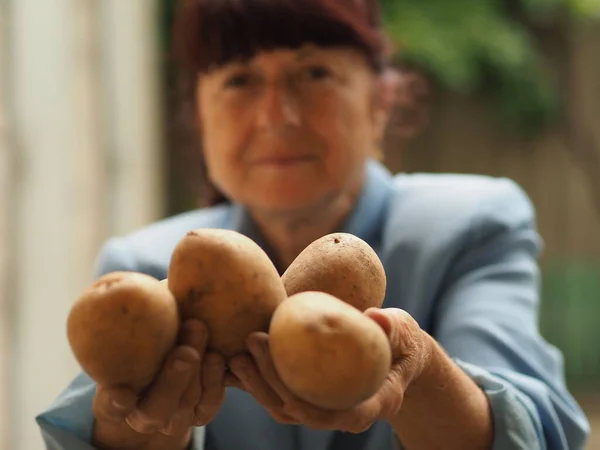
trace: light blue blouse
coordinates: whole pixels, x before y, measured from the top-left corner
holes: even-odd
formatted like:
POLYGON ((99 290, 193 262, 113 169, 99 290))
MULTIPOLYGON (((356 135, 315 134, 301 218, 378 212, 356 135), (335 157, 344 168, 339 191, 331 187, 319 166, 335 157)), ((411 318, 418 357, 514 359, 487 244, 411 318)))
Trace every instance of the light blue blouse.
MULTIPOLYGON (((456 362, 488 395, 493 412, 495 431, 494 450, 583 450, 590 428, 582 411, 564 386, 562 354, 541 337, 538 330, 539 270, 536 261, 542 243, 536 231, 534 208, 525 194, 514 182, 507 179, 470 175, 391 174, 379 163, 372 161, 366 165, 366 182, 358 203, 341 231, 352 233, 367 241, 378 253, 386 269, 388 284, 384 307, 399 307, 409 312, 443 347, 456 362)), ((98 260, 97 275, 118 270, 140 271, 161 279, 165 279, 172 249, 188 230, 203 227, 235 229, 251 237, 270 252, 246 212, 236 204, 217 207, 194 211, 163 220, 127 236, 111 238, 103 247, 98 260)), ((230 387, 220 413, 207 428, 212 445, 217 450, 325 450, 333 432, 279 424, 245 392, 230 387)), ((90 444, 93 424, 92 401, 95 390, 94 384, 83 372, 62 392, 51 406, 36 418, 48 449, 83 450, 94 448, 90 444)), ((386 422, 376 422, 367 445, 368 450, 392 450, 394 433, 386 422)), ((204 449, 205 428, 196 428, 193 449, 204 449)))

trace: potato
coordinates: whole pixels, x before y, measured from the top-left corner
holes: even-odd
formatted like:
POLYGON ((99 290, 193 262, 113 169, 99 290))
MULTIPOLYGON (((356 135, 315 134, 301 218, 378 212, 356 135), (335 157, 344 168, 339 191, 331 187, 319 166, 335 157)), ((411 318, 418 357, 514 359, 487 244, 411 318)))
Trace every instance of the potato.
POLYGON ((279 306, 273 317, 269 332, 269 344, 271 357, 282 382, 298 397, 314 405, 331 410, 344 410, 355 406, 369 398, 378 391, 388 374, 391 366, 391 350, 388 338, 380 326, 355 308, 328 294, 320 292, 303 292, 290 297, 279 306))
POLYGON ((277 271, 270 259, 256 243, 247 237, 235 231, 219 229, 199 229, 190 232, 178 243, 173 253, 168 272, 168 284, 178 303, 182 319, 195 318, 204 322, 208 330, 208 349, 219 353, 227 360, 233 356, 246 351, 245 340, 250 333, 257 331, 267 331, 274 310, 286 296, 285 289, 277 271))
POLYGON ((144 274, 132 272, 112 272, 101 277, 81 294, 71 308, 67 321, 67 329, 68 341, 76 359, 87 374, 96 382, 106 387, 126 386, 140 392, 153 381, 167 354, 175 344, 179 326, 177 305, 167 286, 154 278, 144 274))
POLYGON ((386 277, 384 268, 379 258, 373 249, 363 240, 351 234, 345 233, 333 233, 316 240, 303 250, 283 274, 282 279, 287 292, 288 296, 307 291, 318 291, 330 294, 363 311, 371 307, 381 307, 384 300, 386 288, 386 277))

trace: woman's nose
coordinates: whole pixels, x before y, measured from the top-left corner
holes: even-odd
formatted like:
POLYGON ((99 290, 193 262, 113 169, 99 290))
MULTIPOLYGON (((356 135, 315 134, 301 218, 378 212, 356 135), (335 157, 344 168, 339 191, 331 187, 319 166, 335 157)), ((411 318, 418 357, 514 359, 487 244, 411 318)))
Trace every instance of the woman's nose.
POLYGON ((258 106, 257 117, 257 126, 262 129, 266 130, 292 126, 300 126, 300 116, 297 103, 290 94, 286 92, 281 86, 267 86, 263 95, 263 99, 258 106))

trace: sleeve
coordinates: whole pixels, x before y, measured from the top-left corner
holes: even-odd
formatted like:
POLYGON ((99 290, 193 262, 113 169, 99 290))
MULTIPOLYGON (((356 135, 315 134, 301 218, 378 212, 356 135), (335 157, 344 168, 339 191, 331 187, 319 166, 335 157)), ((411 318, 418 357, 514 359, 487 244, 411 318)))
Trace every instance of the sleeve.
MULTIPOLYGON (((37 415, 36 421, 40 429, 47 450, 95 450, 91 444, 94 420, 92 408, 96 387, 94 382, 84 373, 80 373, 53 402, 48 409, 37 415)), ((114 271, 136 271, 137 267, 134 255, 128 251, 124 240, 120 238, 113 238, 106 243, 101 250, 96 263, 95 277, 99 277, 114 271)), ((204 428, 196 428, 190 450, 201 450, 204 442, 204 428)))
POLYGON ((589 432, 589 425, 583 412, 567 390, 563 374, 563 362, 561 353, 542 338, 538 329, 539 289, 539 269, 536 261, 541 245, 536 229, 535 212, 526 194, 513 181, 501 180, 496 190, 481 203, 471 225, 469 242, 449 273, 437 308, 433 333, 436 339, 461 368, 486 392, 492 409, 495 427, 494 450, 572 450, 583 449, 589 432))

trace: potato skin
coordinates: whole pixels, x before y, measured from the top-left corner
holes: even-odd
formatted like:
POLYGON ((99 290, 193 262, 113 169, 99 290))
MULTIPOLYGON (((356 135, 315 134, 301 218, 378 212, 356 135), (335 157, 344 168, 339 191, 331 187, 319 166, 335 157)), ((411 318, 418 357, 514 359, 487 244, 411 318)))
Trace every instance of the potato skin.
POLYGON ((274 314, 269 333, 270 354, 276 369, 284 384, 298 397, 318 407, 333 410, 347 410, 368 399, 377 392, 388 375, 391 365, 391 349, 387 336, 378 324, 350 305, 328 294, 320 292, 303 292, 290 297, 281 304, 274 314))
POLYGON ((286 297, 285 289, 276 268, 264 251, 251 239, 235 231, 219 229, 198 229, 189 232, 178 244, 173 253, 168 273, 168 284, 178 303, 182 319, 196 318, 204 322, 208 330, 208 350, 219 352, 226 360, 247 350, 245 341, 249 334, 256 331, 267 331, 272 315, 276 308, 286 297))
POLYGON ((70 346, 76 359, 84 371, 98 384, 108 387, 128 387, 140 392, 152 382, 160 369, 167 354, 175 345, 179 327, 179 318, 176 302, 166 285, 150 276, 134 272, 112 272, 101 277, 83 292, 73 305, 67 318, 67 335, 70 346))
POLYGON ((307 291, 316 291, 325 292, 340 299, 362 311, 372 307, 382 307, 386 290, 386 277, 384 268, 375 251, 364 241, 356 236, 346 233, 332 233, 316 240, 304 249, 287 269, 282 277, 288 296, 307 291))

